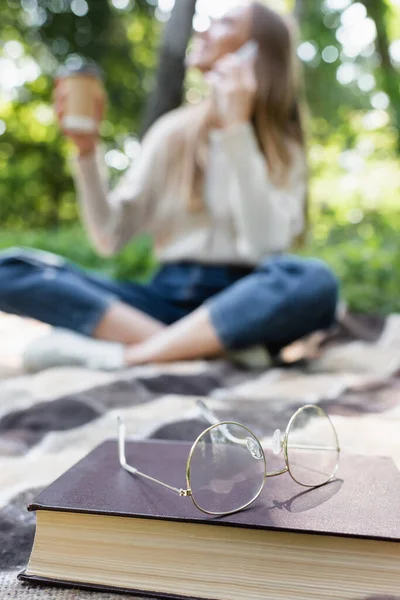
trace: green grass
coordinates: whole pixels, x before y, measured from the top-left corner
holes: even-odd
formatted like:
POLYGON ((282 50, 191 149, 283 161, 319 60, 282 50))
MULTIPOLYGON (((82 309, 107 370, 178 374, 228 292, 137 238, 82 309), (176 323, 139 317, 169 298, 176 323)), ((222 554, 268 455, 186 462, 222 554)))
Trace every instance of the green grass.
MULTIPOLYGON (((334 269, 342 284, 342 297, 353 311, 386 314, 393 312, 400 312, 400 249, 399 245, 400 211, 386 208, 379 211, 357 212, 347 210, 343 208, 326 208, 313 215, 313 236, 305 248, 300 251, 301 255, 318 257, 324 260, 334 269), (360 223, 355 224, 348 221, 361 219, 360 223)), ((0 250, 14 246, 33 247, 60 254, 79 266, 90 270, 99 271, 118 279, 133 279, 142 280, 150 276, 157 264, 151 251, 151 243, 148 237, 142 236, 129 245, 117 256, 106 259, 99 257, 92 248, 81 226, 75 225, 54 231, 47 230, 10 232, 0 230, 0 250)))

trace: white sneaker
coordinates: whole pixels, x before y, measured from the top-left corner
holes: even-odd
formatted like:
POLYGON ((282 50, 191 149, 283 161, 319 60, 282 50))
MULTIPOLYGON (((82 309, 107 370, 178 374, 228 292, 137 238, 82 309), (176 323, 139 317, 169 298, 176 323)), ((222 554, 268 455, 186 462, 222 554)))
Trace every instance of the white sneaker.
POLYGON ((400 314, 392 314, 387 318, 385 327, 377 344, 380 348, 389 348, 400 350, 400 314))
POLYGON ((55 367, 68 366, 79 366, 94 370, 114 371, 126 367, 124 355, 124 346, 119 343, 109 342, 93 339, 65 329, 54 329, 51 333, 30 343, 23 355, 22 359, 24 370, 31 372, 36 372, 55 367))

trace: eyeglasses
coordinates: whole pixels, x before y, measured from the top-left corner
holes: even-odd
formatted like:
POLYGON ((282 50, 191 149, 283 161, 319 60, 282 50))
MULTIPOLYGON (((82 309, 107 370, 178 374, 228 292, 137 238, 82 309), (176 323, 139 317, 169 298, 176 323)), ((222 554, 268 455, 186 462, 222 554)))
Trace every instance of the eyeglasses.
POLYGON ((190 497, 198 509, 210 515, 228 515, 247 508, 259 497, 268 478, 277 476, 288 472, 294 481, 305 487, 318 487, 329 482, 338 471, 340 451, 337 433, 327 413, 319 406, 307 405, 299 409, 291 418, 284 434, 279 430, 275 431, 272 438, 272 448, 267 454, 279 455, 283 452, 285 467, 277 471, 268 472, 266 455, 259 439, 251 430, 239 423, 232 421, 220 422, 203 401, 198 401, 197 405, 203 416, 211 424, 198 437, 190 449, 186 465, 186 489, 179 489, 152 477, 140 471, 126 462, 125 449, 125 424, 119 417, 119 458, 120 466, 131 474, 145 478, 166 488, 182 497, 190 497))

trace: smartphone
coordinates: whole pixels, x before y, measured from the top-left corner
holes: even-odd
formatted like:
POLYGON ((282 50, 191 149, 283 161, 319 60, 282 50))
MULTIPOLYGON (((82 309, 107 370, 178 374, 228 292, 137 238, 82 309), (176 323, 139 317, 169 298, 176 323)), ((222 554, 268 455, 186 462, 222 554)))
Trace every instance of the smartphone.
POLYGON ((253 40, 247 42, 238 50, 237 50, 235 54, 240 60, 240 62, 248 62, 252 59, 256 58, 258 51, 258 43, 253 40))

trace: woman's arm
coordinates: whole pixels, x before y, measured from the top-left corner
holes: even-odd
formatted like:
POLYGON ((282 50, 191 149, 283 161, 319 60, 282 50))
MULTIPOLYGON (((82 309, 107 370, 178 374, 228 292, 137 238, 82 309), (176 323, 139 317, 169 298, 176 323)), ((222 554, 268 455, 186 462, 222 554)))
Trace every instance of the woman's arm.
POLYGON ((93 153, 78 157, 75 161, 74 174, 78 195, 81 215, 91 240, 98 252, 104 256, 109 256, 117 252, 136 234, 149 226, 156 202, 156 195, 152 175, 157 160, 158 152, 164 133, 163 127, 156 123, 143 140, 141 155, 137 163, 130 167, 113 190, 109 191, 107 174, 103 151, 99 145, 93 153))
POLYGON ((240 123, 211 133, 211 142, 216 150, 223 152, 228 159, 235 174, 236 184, 230 200, 238 236, 238 248, 242 255, 251 258, 257 258, 267 253, 288 250, 297 236, 305 229, 305 204, 307 183, 306 166, 304 154, 300 147, 296 148, 293 163, 287 184, 282 188, 277 187, 271 182, 265 158, 259 149, 252 125, 248 123, 240 123))

